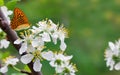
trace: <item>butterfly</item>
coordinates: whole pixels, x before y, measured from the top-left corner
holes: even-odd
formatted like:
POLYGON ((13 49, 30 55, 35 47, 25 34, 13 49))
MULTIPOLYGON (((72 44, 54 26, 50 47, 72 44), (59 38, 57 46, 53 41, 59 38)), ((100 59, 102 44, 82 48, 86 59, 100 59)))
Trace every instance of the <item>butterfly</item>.
POLYGON ((10 25, 12 29, 17 31, 29 28, 30 26, 30 25, 26 16, 21 9, 17 8, 14 9, 14 14, 12 19, 10 25))

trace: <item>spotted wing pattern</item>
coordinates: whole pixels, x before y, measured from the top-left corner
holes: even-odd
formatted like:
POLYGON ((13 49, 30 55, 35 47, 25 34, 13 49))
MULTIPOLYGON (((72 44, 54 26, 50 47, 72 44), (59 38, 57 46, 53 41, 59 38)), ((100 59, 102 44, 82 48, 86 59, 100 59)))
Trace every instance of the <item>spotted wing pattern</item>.
POLYGON ((26 16, 23 12, 23 11, 18 8, 15 8, 14 11, 13 20, 12 18, 11 24, 11 28, 14 30, 19 30, 26 29, 30 27, 30 25, 26 16))

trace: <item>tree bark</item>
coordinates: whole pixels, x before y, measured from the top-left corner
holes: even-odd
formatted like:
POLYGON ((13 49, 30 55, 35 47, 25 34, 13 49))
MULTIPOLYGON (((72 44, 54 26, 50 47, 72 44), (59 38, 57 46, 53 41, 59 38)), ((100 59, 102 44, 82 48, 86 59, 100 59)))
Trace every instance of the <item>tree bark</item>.
MULTIPOLYGON (((18 39, 18 37, 15 31, 11 29, 11 28, 6 19, 6 18, 3 13, 1 9, 1 6, 0 9, 0 27, 7 35, 8 40, 11 42, 18 52, 21 46, 21 44, 18 45, 14 44, 14 41, 18 39)), ((35 72, 33 69, 33 62, 29 62, 31 63, 27 64, 31 71, 31 75, 42 75, 42 73, 40 72, 35 72)))

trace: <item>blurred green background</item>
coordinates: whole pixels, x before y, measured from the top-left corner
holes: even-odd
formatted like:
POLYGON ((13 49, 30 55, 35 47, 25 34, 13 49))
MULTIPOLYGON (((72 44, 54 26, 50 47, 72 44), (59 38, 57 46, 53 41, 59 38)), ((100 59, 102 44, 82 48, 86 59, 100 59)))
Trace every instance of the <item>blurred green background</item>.
MULTIPOLYGON (((56 23, 64 24, 65 26, 69 31, 69 37, 70 38, 66 39, 67 47, 66 53, 69 55, 73 55, 74 56, 72 60, 73 63, 75 63, 78 69, 78 73, 77 71, 76 75, 120 75, 120 71, 109 71, 109 68, 106 67, 106 63, 104 60, 104 52, 108 45, 108 41, 112 41, 113 42, 119 38, 120 36, 120 0, 21 0, 21 1, 17 3, 16 7, 18 7, 22 9, 27 16, 31 24, 34 25, 39 21, 47 18, 52 20, 55 24, 56 23)), ((42 69, 43 75, 54 75, 54 71, 48 64, 48 62, 43 62, 43 66, 44 66, 42 69)))

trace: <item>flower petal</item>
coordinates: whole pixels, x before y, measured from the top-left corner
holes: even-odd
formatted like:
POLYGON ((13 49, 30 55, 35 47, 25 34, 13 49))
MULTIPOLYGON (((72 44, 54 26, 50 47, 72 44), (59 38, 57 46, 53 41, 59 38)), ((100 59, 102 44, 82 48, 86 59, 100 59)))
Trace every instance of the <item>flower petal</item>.
POLYGON ((22 43, 22 40, 18 39, 14 41, 14 44, 18 44, 22 43))
POLYGON ((3 66, 5 67, 0 68, 0 72, 2 73, 6 73, 8 70, 7 66, 3 66))
POLYGON ((42 35, 42 37, 43 41, 48 42, 50 42, 51 41, 50 36, 48 33, 44 32, 42 35))
POLYGON ((27 55, 23 55, 20 60, 21 60, 22 63, 27 64, 31 62, 34 56, 31 54, 25 54, 27 55))
POLYGON ((36 59, 33 65, 33 69, 37 72, 41 71, 42 64, 41 64, 39 59, 36 59))
POLYGON ((67 47, 64 41, 61 41, 60 48, 62 51, 65 51, 66 47, 67 47))
POLYGON ((8 64, 14 65, 18 64, 16 63, 20 61, 19 60, 18 58, 10 58, 12 59, 8 59, 6 62, 6 64, 7 64, 10 65, 8 64))
POLYGON ((64 69, 63 67, 59 66, 55 68, 57 74, 58 73, 62 73, 64 69))
POLYGON ((116 70, 120 70, 120 62, 116 64, 115 67, 116 70))
POLYGON ((109 48, 110 46, 111 50, 114 50, 115 49, 115 45, 111 42, 109 42, 109 48))
POLYGON ((24 53, 27 49, 27 43, 23 43, 19 51, 20 54, 24 53))
POLYGON ((37 38, 36 36, 36 38, 32 40, 32 45, 33 47, 42 46, 44 45, 44 41, 40 38, 37 38))
POLYGON ((42 57, 47 60, 49 61, 52 60, 53 56, 53 52, 51 51, 47 51, 49 52, 42 52, 42 57))
POLYGON ((10 42, 5 39, 1 40, 1 43, 2 47, 7 48, 9 46, 10 42))
POLYGON ((52 36, 52 41, 53 39, 54 44, 57 44, 58 35, 57 32, 54 32, 52 36))

